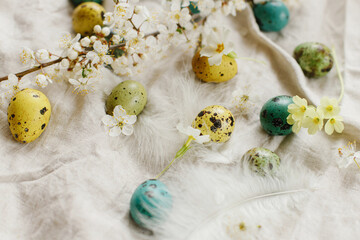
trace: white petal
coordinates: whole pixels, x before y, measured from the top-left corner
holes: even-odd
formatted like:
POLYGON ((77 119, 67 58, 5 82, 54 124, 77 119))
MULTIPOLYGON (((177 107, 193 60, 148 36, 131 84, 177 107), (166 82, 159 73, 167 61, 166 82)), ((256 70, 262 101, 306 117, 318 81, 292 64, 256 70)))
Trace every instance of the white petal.
POLYGON ((69 81, 71 84, 76 86, 80 85, 80 82, 78 80, 70 78, 69 81))
POLYGON ((18 76, 17 78, 15 74, 9 74, 8 77, 9 82, 13 85, 17 85, 18 81, 18 76))
POLYGON ((128 136, 133 134, 133 127, 134 126, 130 125, 125 124, 123 127, 122 132, 124 135, 128 136))
POLYGON ((115 137, 120 135, 121 133, 122 132, 120 127, 116 126, 112 128, 111 128, 109 132, 109 136, 115 137))
POLYGON ((126 116, 126 110, 124 108, 123 109, 121 105, 117 105, 114 109, 113 114, 115 118, 123 117, 126 116))
POLYGON ((127 115, 123 117, 124 119, 124 123, 131 125, 135 123, 137 120, 137 119, 136 115, 127 115))
POLYGON ((217 53, 213 47, 207 46, 203 48, 200 52, 200 56, 203 56, 210 57, 216 54, 217 54, 217 53))
POLYGON ((104 116, 101 120, 103 123, 103 124, 109 127, 116 126, 117 124, 116 120, 111 116, 109 115, 104 116))
POLYGON ((334 125, 335 131, 338 133, 342 133, 344 129, 344 124, 340 121, 336 121, 334 125))
POLYGON ((210 136, 208 135, 202 135, 204 136, 199 136, 195 139, 195 143, 196 142, 200 144, 206 143, 210 141, 210 136))
POLYGON ((325 131, 328 135, 332 135, 334 131, 334 125, 330 123, 330 119, 325 125, 325 131))
POLYGON ((223 54, 221 53, 222 54, 217 54, 209 58, 208 61, 210 66, 215 65, 220 65, 222 61, 222 58, 223 54))

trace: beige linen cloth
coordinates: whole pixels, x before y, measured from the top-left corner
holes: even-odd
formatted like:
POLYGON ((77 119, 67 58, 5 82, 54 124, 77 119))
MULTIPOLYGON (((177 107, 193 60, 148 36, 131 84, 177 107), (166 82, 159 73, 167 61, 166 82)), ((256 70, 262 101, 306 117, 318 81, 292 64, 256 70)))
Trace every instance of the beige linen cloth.
MULTIPOLYGON (((23 145, 14 141, 8 128, 6 105, 0 108, 0 240, 42 239, 177 239, 182 233, 171 232, 166 236, 152 236, 134 226, 128 215, 130 197, 139 184, 160 172, 186 138, 175 130, 177 123, 189 124, 199 111, 208 105, 221 104, 235 110, 236 128, 230 141, 220 146, 213 145, 196 147, 188 153, 186 158, 166 174, 163 180, 174 191, 182 181, 186 186, 206 184, 199 178, 186 173, 190 170, 207 171, 209 178, 212 170, 227 179, 237 178, 231 170, 228 175, 223 169, 238 166, 240 158, 248 149, 258 146, 266 147, 276 152, 292 171, 305 170, 318 177, 317 190, 310 193, 300 205, 289 211, 292 217, 283 218, 283 212, 277 212, 262 227, 267 234, 260 239, 360 239, 360 171, 353 163, 348 169, 338 169, 337 164, 337 149, 345 145, 348 141, 359 140, 360 132, 360 57, 359 0, 298 0, 290 8, 291 18, 287 27, 279 33, 261 33, 249 8, 236 16, 222 19, 225 24, 233 30, 233 38, 238 56, 249 57, 265 61, 267 65, 238 59, 239 72, 237 76, 229 82, 218 84, 203 83, 196 79, 191 70, 191 58, 194 50, 171 52, 165 61, 154 64, 143 73, 133 78, 143 83, 148 91, 148 104, 135 125, 134 136, 113 138, 107 136, 101 124, 106 96, 113 87, 123 80, 109 72, 105 72, 105 78, 98 91, 83 97, 72 93, 72 88, 67 82, 56 82, 42 90, 50 100, 53 110, 49 126, 39 139, 32 143, 23 145), (298 134, 285 137, 271 137, 261 129, 258 115, 261 107, 268 99, 278 95, 297 95, 307 98, 312 104, 318 104, 322 96, 339 97, 340 85, 334 68, 327 77, 316 80, 305 78, 291 55, 297 45, 307 41, 318 41, 330 46, 335 45, 345 82, 345 95, 341 104, 345 127, 344 133, 328 136, 322 132, 310 137, 304 129, 298 134), (234 108, 233 90, 249 89, 250 98, 254 100, 246 116, 234 108), (208 162, 224 161, 231 165, 208 162)), ((68 0, 34 0, 30 1, 0 0, 0 76, 26 69, 19 63, 19 53, 22 46, 38 49, 45 48, 59 53, 58 46, 59 32, 71 32, 71 16, 73 9, 68 0)), ((202 202, 188 195, 188 200, 193 206, 201 208, 202 202)), ((297 179, 300 185, 309 177, 305 174, 297 179)), ((249 233, 245 239, 254 239, 259 232, 249 233)), ((112 11, 112 1, 105 1, 107 10, 112 11)), ((204 192, 208 198, 213 198, 213 192, 204 192)), ((215 234, 205 239, 216 239, 220 237, 215 234)), ((256 218, 256 207, 250 205, 254 212, 256 218)))

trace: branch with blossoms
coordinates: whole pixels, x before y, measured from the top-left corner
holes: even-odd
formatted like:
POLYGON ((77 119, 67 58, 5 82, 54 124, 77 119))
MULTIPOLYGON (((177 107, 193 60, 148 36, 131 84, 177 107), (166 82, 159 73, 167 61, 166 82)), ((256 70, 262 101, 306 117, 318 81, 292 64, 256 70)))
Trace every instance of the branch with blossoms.
POLYGON ((235 15, 237 10, 242 10, 245 6, 245 0, 196 0, 192 1, 184 0, 163 1, 164 10, 152 15, 145 6, 133 5, 139 1, 133 1, 115 0, 114 12, 107 12, 104 16, 103 26, 95 25, 93 36, 81 38, 80 33, 73 39, 69 33, 63 35, 60 40, 61 54, 56 54, 45 49, 34 51, 25 47, 20 54, 21 63, 31 68, 21 72, 0 78, 0 97, 7 100, 24 88, 36 85, 42 89, 55 81, 66 80, 74 87, 74 92, 83 95, 93 91, 96 83, 102 79, 101 69, 105 67, 109 68, 116 74, 122 76, 130 76, 138 73, 143 68, 143 64, 150 54, 152 59, 159 59, 169 47, 196 45, 200 34, 208 16, 219 11, 225 15, 235 15), (26 79, 25 76, 33 72, 38 72, 34 78, 26 79), (146 34, 150 28, 152 33, 146 34))

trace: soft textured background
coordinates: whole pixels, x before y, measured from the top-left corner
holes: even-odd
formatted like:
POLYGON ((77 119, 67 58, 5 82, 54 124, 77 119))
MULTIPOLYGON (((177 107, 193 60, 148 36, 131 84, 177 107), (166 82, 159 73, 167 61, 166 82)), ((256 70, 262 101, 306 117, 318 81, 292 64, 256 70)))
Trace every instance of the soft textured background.
MULTIPOLYGON (((337 169, 337 149, 349 141, 358 140, 360 129, 359 116, 360 90, 360 32, 357 25, 360 21, 360 2, 356 0, 298 0, 291 7, 291 23, 280 33, 260 33, 249 8, 235 17, 223 18, 224 23, 232 29, 237 55, 255 58, 267 62, 267 66, 238 59, 239 73, 233 80, 220 84, 201 83, 190 70, 193 51, 173 51, 165 61, 156 63, 143 74, 133 78, 143 83, 148 91, 148 104, 136 123, 134 136, 110 138, 105 133, 100 120, 105 113, 104 102, 107 93, 123 79, 107 73, 101 89, 84 97, 75 95, 68 83, 56 83, 43 90, 51 102, 53 109, 50 124, 40 138, 31 144, 22 145, 14 141, 8 128, 5 105, 0 110, 0 240, 18 239, 87 239, 255 239, 360 239, 360 173, 354 164, 346 169, 337 169), (335 69, 326 77, 316 80, 306 79, 291 56, 293 49, 304 41, 319 41, 336 48, 345 79, 345 96, 342 102, 342 114, 345 119, 345 132, 328 137, 324 132, 310 137, 304 129, 299 134, 285 137, 270 137, 261 128, 258 116, 262 104, 270 98, 279 95, 299 95, 318 105, 322 96, 338 97, 340 88, 335 69), (136 227, 129 218, 129 203, 132 193, 141 182, 157 175, 186 139, 174 128, 178 123, 189 124, 202 108, 214 104, 221 104, 231 109, 236 117, 236 128, 230 141, 221 145, 196 146, 162 178, 174 196, 174 208, 168 221, 155 230, 156 236, 136 227), (276 152, 282 158, 282 166, 277 178, 264 178, 251 174, 240 163, 241 157, 249 148, 263 146, 276 152), (253 104, 246 115, 234 108, 232 92, 241 89, 249 92, 253 104), (266 193, 300 189, 307 191, 250 201, 228 209, 236 202, 266 193), (238 226, 242 221, 246 226, 246 231, 240 231, 238 226), (230 163, 226 164, 210 163, 219 161, 230 163)), ((21 47, 57 49, 60 32, 71 31, 71 16, 73 9, 68 0, 34 0, 30 1, 0 0, 0 76, 24 70, 18 58, 21 47)), ((112 1, 106 0, 106 10, 112 10, 112 1)))

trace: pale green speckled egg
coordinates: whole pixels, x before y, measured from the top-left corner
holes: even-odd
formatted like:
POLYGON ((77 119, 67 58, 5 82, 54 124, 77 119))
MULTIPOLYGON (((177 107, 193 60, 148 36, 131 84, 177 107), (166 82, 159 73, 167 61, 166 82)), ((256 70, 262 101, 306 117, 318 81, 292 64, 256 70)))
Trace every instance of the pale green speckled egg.
POLYGON ((126 110, 127 114, 132 115, 136 115, 140 114, 143 110, 147 102, 147 93, 143 85, 136 81, 131 80, 127 80, 119 84, 113 89, 111 93, 108 97, 106 101, 106 110, 107 114, 112 115, 114 110, 115 106, 120 105, 126 110))
POLYGON ((192 123, 192 127, 201 131, 201 135, 209 135, 212 142, 225 142, 229 140, 235 126, 235 122, 234 117, 230 111, 224 107, 219 105, 213 105, 205 108, 200 112, 192 123))
POLYGON ((13 98, 12 98, 8 108, 8 121, 10 130, 15 140, 22 143, 28 143, 33 141, 39 137, 45 129, 48 124, 51 114, 51 106, 49 101, 47 97, 41 92, 37 90, 31 89, 25 89, 15 94, 13 98))
POLYGON ((270 150, 262 147, 257 147, 251 149, 243 155, 242 160, 247 162, 248 163, 251 170, 259 174, 260 175, 264 176, 268 174, 274 174, 279 169, 280 163, 281 162, 279 156, 270 150))

